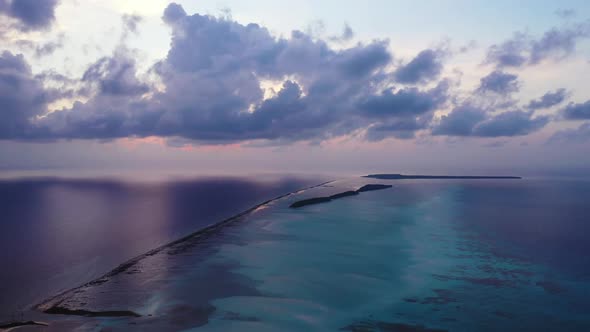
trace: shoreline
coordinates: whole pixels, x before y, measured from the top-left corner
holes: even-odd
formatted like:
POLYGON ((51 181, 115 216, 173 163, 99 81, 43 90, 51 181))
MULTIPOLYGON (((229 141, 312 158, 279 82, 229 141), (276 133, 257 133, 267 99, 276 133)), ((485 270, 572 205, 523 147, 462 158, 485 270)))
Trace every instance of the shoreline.
POLYGON ((110 278, 126 271, 145 258, 156 254, 165 249, 183 242, 219 231, 228 225, 254 212, 260 208, 270 203, 301 192, 326 185, 338 180, 330 180, 315 185, 302 188, 267 200, 255 205, 244 211, 218 222, 211 224, 178 239, 162 245, 125 261, 101 276, 83 284, 63 291, 47 298, 39 303, 32 306, 31 309, 37 311, 47 314, 57 314, 85 316, 63 310, 59 305, 66 299, 65 296, 70 293, 88 286, 97 285, 107 282, 110 278))

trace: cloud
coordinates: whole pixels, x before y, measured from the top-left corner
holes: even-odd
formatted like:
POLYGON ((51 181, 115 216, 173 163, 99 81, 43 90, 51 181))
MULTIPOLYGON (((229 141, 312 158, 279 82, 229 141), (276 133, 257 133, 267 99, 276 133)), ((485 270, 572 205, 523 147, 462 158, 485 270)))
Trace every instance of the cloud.
POLYGON ((498 45, 496 44, 492 45, 488 50, 486 59, 486 63, 491 63, 496 65, 499 67, 520 67, 524 65, 528 62, 528 54, 530 46, 530 40, 528 36, 520 32, 516 32, 512 38, 498 45))
MULTIPOLYGON (((135 56, 121 42, 112 54, 89 65, 80 79, 76 80, 51 72, 33 76, 23 57, 5 53, 2 58, 7 64, 0 73, 19 77, 19 84, 2 86, 0 98, 7 121, 0 126, 0 138, 5 139, 55 140, 60 139, 106 139, 155 136, 198 143, 219 144, 259 140, 263 143, 318 142, 346 135, 358 135, 373 142, 389 138, 408 139, 431 129, 432 135, 468 137, 506 137, 527 135, 543 128, 549 121, 549 117, 533 115, 533 110, 554 106, 566 99, 567 91, 559 89, 530 102, 527 111, 516 108, 511 98, 520 89, 519 76, 497 69, 481 79, 479 86, 469 99, 459 103, 449 79, 440 79, 445 50, 427 49, 402 66, 392 70, 393 59, 386 39, 340 47, 333 47, 328 41, 297 30, 286 36, 277 37, 258 24, 240 24, 228 16, 188 15, 180 5, 170 4, 164 11, 162 19, 172 31, 169 53, 149 70, 153 82, 138 72, 135 56), (69 107, 47 114, 47 106, 53 99, 76 96, 85 96, 69 107), (450 104, 456 106, 449 114, 435 119, 435 112, 446 108, 450 104), (43 87, 43 82, 51 82, 46 86, 61 86, 53 90, 43 87), (399 82, 414 86, 396 86, 399 82)), ((141 17, 123 16, 124 34, 136 31, 141 17)))
POLYGON ((21 49, 33 51, 35 57, 40 58, 51 55, 57 50, 63 47, 65 39, 65 34, 61 33, 63 34, 59 34, 55 40, 50 40, 44 43, 36 43, 30 40, 19 40, 14 43, 21 49))
POLYGON ((431 115, 420 117, 414 117, 395 119, 386 123, 380 123, 370 127, 365 134, 365 138, 370 141, 380 141, 390 137, 393 137, 399 139, 411 139, 416 136, 416 132, 427 128, 432 117, 431 115))
POLYGON ((559 61, 564 59, 574 52, 578 41, 590 37, 590 22, 585 22, 562 28, 553 28, 545 32, 540 38, 536 39, 525 33, 520 32, 516 32, 512 38, 507 40, 500 44, 494 44, 488 50, 485 63, 494 64, 498 67, 522 67, 528 65, 535 65, 547 60, 559 61))
POLYGON ((171 3, 166 8, 162 17, 163 21, 168 24, 173 24, 186 17, 187 15, 185 11, 182 6, 176 3, 171 3))
POLYGON ((474 136, 489 137, 499 137, 522 136, 527 135, 544 127, 549 121, 549 117, 543 116, 532 117, 533 113, 531 112, 517 111, 507 111, 492 117, 478 124, 473 131, 474 136))
POLYGON ((135 33, 137 32, 137 28, 139 24, 143 19, 141 16, 137 15, 124 14, 122 17, 123 23, 125 30, 131 32, 131 33, 135 33))
POLYGON ((533 110, 544 109, 552 107, 561 103, 565 101, 568 97, 568 93, 566 89, 561 88, 556 90, 552 92, 551 91, 544 94, 540 99, 532 100, 528 104, 527 108, 533 110))
POLYGON ((122 20, 123 32, 120 39, 120 45, 124 45, 131 34, 136 34, 139 32, 138 29, 139 24, 143 21, 143 17, 133 14, 134 15, 128 14, 122 14, 122 20))
POLYGON ((548 143, 573 142, 576 143, 585 143, 590 141, 590 122, 586 122, 575 129, 568 129, 559 131, 554 134, 548 141, 548 143))
POLYGON ((480 85, 477 91, 485 93, 488 92, 492 92, 501 95, 507 95, 516 92, 518 92, 520 88, 517 75, 502 72, 502 71, 497 70, 484 77, 480 81, 480 85))
POLYGON ((89 66, 82 76, 82 81, 87 83, 96 84, 100 91, 99 93, 105 95, 114 95, 129 96, 140 95, 149 91, 149 86, 138 79, 136 73, 135 63, 130 57, 119 54, 112 57, 104 57, 89 66))
POLYGON ((422 51, 408 63, 398 68, 394 73, 395 78, 397 82, 408 84, 426 83, 436 79, 439 77, 443 67, 442 60, 446 53, 442 50, 427 49, 422 51))
POLYGON ((341 35, 340 36, 336 36, 330 37, 330 40, 336 42, 346 42, 351 40, 354 38, 355 34, 352 28, 347 24, 345 24, 341 35))
POLYGON ((441 117, 438 123, 432 130, 433 135, 487 137, 501 137, 524 136, 543 128, 549 121, 549 117, 545 116, 538 116, 533 118, 533 112, 518 111, 509 111, 493 115, 479 108, 469 105, 461 105, 453 110, 450 114, 441 117))
POLYGON ((94 92, 87 101, 75 103, 73 107, 30 120, 29 138, 40 139, 80 138, 110 139, 114 138, 156 136, 185 139, 216 144, 257 140, 282 142, 307 141, 317 142, 371 128, 370 132, 383 132, 382 137, 410 137, 416 131, 426 127, 432 116, 448 99, 449 85, 445 79, 429 89, 395 88, 389 68, 392 60, 387 40, 376 40, 367 44, 359 43, 351 47, 334 49, 327 42, 300 31, 293 31, 289 37, 273 37, 267 29, 256 24, 243 25, 227 17, 219 18, 200 14, 188 15, 181 6, 172 3, 165 10, 162 18, 172 30, 172 42, 167 56, 153 66, 152 72, 158 76, 158 89, 142 80, 132 56, 122 45, 112 56, 102 58, 90 65, 80 81, 94 92), (273 93, 264 92, 262 82, 273 82, 273 93))
POLYGON ((0 122, 0 138, 20 138, 25 137, 29 128, 29 119, 42 114, 46 111, 47 104, 51 98, 48 93, 44 90, 42 84, 33 77, 30 67, 26 62, 22 55, 15 55, 5 50, 0 56, 0 115, 2 119, 0 122))
POLYGON ((561 112, 564 118, 568 120, 585 120, 590 119, 590 100, 583 103, 569 103, 561 112))
POLYGON ((441 117, 439 123, 432 130, 433 135, 458 136, 473 136, 474 128, 477 124, 483 121, 486 117, 485 111, 470 105, 462 105, 457 107, 450 113, 441 117))
POLYGON ((0 14, 16 20, 16 28, 24 31, 44 29, 50 26, 55 19, 55 7, 59 4, 59 0, 0 0, 0 14))

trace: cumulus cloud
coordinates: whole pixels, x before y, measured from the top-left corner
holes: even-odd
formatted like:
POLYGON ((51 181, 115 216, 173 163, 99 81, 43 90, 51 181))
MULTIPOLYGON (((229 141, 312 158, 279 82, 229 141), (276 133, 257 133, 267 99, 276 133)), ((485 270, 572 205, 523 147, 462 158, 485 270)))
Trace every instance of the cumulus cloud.
POLYGON ((533 118, 533 112, 517 111, 507 111, 494 116, 476 125, 473 132, 475 136, 488 137, 499 137, 522 136, 527 135, 544 127, 549 121, 549 116, 538 116, 533 118))
POLYGON ((94 94, 88 101, 75 103, 73 107, 31 120, 31 137, 48 139, 71 138, 95 138, 104 139, 132 136, 153 136, 176 137, 212 143, 257 140, 288 142, 303 140, 319 141, 369 128, 383 133, 381 137, 411 137, 415 131, 425 128, 433 113, 447 101, 450 86, 444 79, 431 89, 396 88, 389 69, 392 59, 387 41, 377 40, 367 44, 359 43, 349 48, 333 49, 327 42, 300 31, 293 31, 289 37, 274 37, 267 29, 256 24, 243 25, 227 17, 219 18, 200 14, 188 15, 180 5, 172 4, 165 9, 162 19, 172 30, 172 43, 166 58, 156 63, 152 71, 158 75, 161 87, 157 89, 143 81, 138 74, 132 55, 119 51, 90 65, 82 77, 82 82, 93 88, 94 94), (272 82, 274 93, 268 95, 261 86, 263 82, 272 82))
POLYGON ((494 64, 499 67, 521 67, 527 65, 535 65, 545 60, 550 60, 559 61, 565 58, 574 52, 577 44, 580 40, 585 39, 590 37, 590 23, 586 22, 567 27, 559 28, 553 28, 547 31, 539 38, 534 38, 527 34, 520 32, 516 32, 512 38, 507 40, 502 43, 492 45, 488 50, 486 59, 486 63, 494 64))
POLYGON ((446 53, 444 50, 427 49, 422 51, 414 58, 406 64, 401 66, 395 71, 394 75, 397 82, 408 84, 426 83, 438 78, 443 68, 442 60, 446 53))
POLYGON ((444 81, 436 87, 430 90, 422 91, 415 88, 411 88, 401 89, 395 92, 387 90, 378 95, 372 95, 363 100, 359 103, 359 107, 362 112, 368 116, 380 118, 387 118, 393 116, 418 115, 433 111, 440 107, 442 103, 446 100, 447 96, 448 83, 444 81))
POLYGON ((585 120, 590 119, 590 100, 583 103, 569 103, 561 112, 564 118, 568 120, 585 120))
POLYGON ((172 3, 167 6, 167 7, 164 12, 162 18, 165 23, 169 24, 173 24, 178 21, 186 17, 187 15, 183 7, 180 5, 176 3, 172 3))
POLYGON ((112 57, 104 57, 89 66, 82 76, 82 81, 97 85, 99 89, 99 93, 103 95, 113 95, 130 96, 139 95, 148 92, 149 86, 138 79, 136 75, 135 61, 132 60, 131 57, 119 54, 112 57))
POLYGON ((2 120, 0 122, 0 138, 21 138, 25 137, 30 129, 29 124, 29 119, 42 114, 46 111, 47 103, 50 101, 51 97, 43 88, 42 84, 33 77, 30 66, 27 63, 22 55, 15 55, 9 52, 5 51, 0 54, 0 115, 2 120))
POLYGON ((528 61, 528 54, 530 47, 530 38, 525 34, 520 32, 516 32, 511 39, 509 39, 500 44, 493 44, 488 50, 486 59, 486 63, 491 63, 496 65, 499 67, 519 67, 525 65, 528 61))
POLYGON ((551 91, 546 93, 538 99, 532 100, 528 104, 527 108, 533 110, 544 109, 552 107, 557 105, 565 101, 568 97, 568 93, 566 89, 561 88, 556 90, 552 92, 551 91))
POLYGON ((511 74, 497 70, 484 77, 480 79, 480 85, 478 89, 479 92, 492 92, 501 95, 507 95, 511 93, 518 92, 520 88, 517 75, 511 74))
MULTIPOLYGON (((216 144, 257 140, 281 144, 298 141, 318 142, 343 135, 360 135, 371 142, 389 138, 407 139, 430 130, 433 135, 473 137, 505 137, 526 135, 541 129, 548 123, 549 117, 533 115, 534 110, 554 106, 566 100, 567 91, 559 89, 530 102, 526 111, 516 108, 511 98, 520 88, 518 76, 498 69, 483 78, 469 100, 458 103, 453 86, 447 79, 440 79, 445 50, 425 49, 408 62, 395 69, 387 40, 378 40, 335 48, 328 38, 321 39, 300 31, 293 31, 290 35, 277 37, 258 24, 240 24, 229 16, 189 15, 179 4, 169 4, 161 17, 171 30, 171 45, 166 57, 155 63, 149 71, 157 81, 148 81, 138 71, 134 56, 121 43, 112 55, 101 58, 90 64, 78 81, 50 71, 34 76, 23 57, 4 52, 1 58, 5 65, 0 65, 0 111, 6 120, 0 126, 0 139, 111 139, 123 137, 161 136, 176 140, 216 144), (47 113, 47 105, 55 98, 84 95, 83 101, 61 110, 47 113), (456 105, 449 114, 435 119, 435 112, 446 108, 450 105, 456 105), (44 80, 64 88, 56 91, 43 87, 44 80), (498 109, 510 109, 500 113, 498 109)), ((136 32, 141 17, 123 15, 124 35, 136 32)), ((570 111, 578 106, 570 103, 563 112, 569 118, 582 118, 579 111, 570 111)))
POLYGON ((47 28, 52 24, 55 18, 55 9, 59 2, 59 0, 0 0, 0 16, 6 16, 16 21, 16 27, 21 30, 35 30, 47 28))
POLYGON ((484 120, 486 117, 485 111, 470 105, 462 105, 457 107, 447 115, 442 116, 438 124, 432 130, 433 135, 458 136, 472 136, 476 125, 484 120))
POLYGON ((501 137, 524 136, 543 128, 549 121, 549 117, 545 116, 541 116, 533 117, 533 112, 528 112, 517 110, 504 112, 493 115, 479 108, 469 105, 461 105, 453 110, 450 114, 441 117, 438 123, 432 130, 433 135, 458 136, 491 137, 501 137))

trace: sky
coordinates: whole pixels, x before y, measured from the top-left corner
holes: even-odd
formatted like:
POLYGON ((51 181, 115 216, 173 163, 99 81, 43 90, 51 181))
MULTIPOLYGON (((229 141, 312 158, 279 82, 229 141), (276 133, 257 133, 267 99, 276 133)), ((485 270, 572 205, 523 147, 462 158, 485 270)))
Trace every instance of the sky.
POLYGON ((301 172, 362 174, 373 172, 590 176, 590 93, 587 82, 590 72, 590 4, 586 1, 400 1, 259 1, 71 0, 0 0, 0 168, 3 172, 28 171, 132 171, 167 170, 215 173, 301 172))

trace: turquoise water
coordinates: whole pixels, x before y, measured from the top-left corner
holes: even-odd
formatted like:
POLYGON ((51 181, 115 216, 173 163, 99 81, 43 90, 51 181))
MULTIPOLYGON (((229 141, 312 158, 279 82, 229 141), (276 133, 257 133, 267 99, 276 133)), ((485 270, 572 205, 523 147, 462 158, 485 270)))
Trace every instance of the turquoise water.
POLYGON ((218 232, 167 248, 143 259, 126 272, 80 290, 64 301, 64 305, 95 310, 129 309, 141 314, 141 318, 75 320, 78 327, 107 327, 117 330, 278 331, 590 331, 590 284, 588 258, 589 212, 584 199, 590 191, 590 184, 582 182, 514 181, 377 181, 395 185, 390 189, 371 192, 298 209, 286 208, 295 200, 339 192, 375 182, 364 179, 348 179, 272 202, 218 232))

